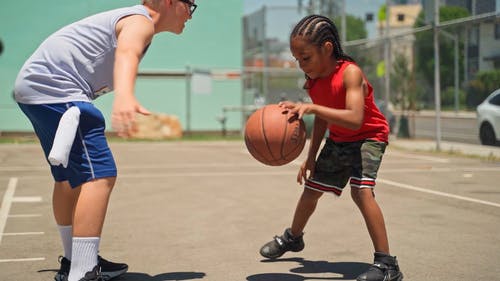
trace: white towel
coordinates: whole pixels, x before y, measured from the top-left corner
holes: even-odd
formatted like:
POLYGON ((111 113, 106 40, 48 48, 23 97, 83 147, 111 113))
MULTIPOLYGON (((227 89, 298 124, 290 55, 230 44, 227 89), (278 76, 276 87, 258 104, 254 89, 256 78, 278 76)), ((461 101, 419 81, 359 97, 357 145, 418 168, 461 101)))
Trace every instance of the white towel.
POLYGON ((76 134, 78 128, 80 116, 80 111, 78 107, 72 106, 63 114, 60 120, 55 136, 52 148, 49 154, 48 159, 52 166, 57 166, 62 164, 65 169, 68 164, 69 156, 76 134))

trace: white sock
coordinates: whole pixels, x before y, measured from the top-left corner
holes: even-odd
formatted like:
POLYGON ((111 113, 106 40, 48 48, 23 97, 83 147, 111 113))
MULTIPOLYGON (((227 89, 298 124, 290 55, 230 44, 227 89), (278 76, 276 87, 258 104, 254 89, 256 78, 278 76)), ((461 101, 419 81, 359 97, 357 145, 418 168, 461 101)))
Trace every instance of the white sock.
POLYGON ((72 250, 72 225, 57 225, 59 230, 63 246, 64 252, 64 257, 69 260, 71 260, 72 250))
POLYGON ((93 269, 97 264, 97 259, 100 237, 73 237, 71 265, 70 272, 68 277, 68 281, 78 281, 85 276, 85 274, 93 269))

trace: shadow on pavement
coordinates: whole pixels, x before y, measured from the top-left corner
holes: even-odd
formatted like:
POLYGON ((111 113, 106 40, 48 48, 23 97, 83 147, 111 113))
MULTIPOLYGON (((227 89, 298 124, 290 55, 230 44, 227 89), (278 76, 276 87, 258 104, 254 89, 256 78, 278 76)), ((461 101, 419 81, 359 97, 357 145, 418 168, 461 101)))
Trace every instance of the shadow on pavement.
MULTIPOLYGON (((112 279, 114 281, 163 281, 174 280, 178 281, 182 280, 186 280, 203 279, 206 274, 202 272, 176 272, 164 273, 153 276, 144 273, 132 272, 128 272, 120 276, 112 279)), ((43 269, 38 271, 39 273, 48 272, 54 272, 54 273, 58 272, 58 269, 43 269)))
POLYGON ((176 272, 164 273, 153 276, 144 273, 132 272, 127 272, 119 277, 112 280, 115 281, 153 281, 182 280, 187 280, 200 279, 204 278, 206 274, 202 272, 176 272))
POLYGON ((260 261, 272 263, 277 262, 296 262, 302 265, 289 271, 299 274, 277 273, 267 273, 251 275, 247 277, 247 281, 273 281, 277 280, 284 281, 293 281, 316 280, 351 280, 356 279, 356 277, 370 268, 370 264, 357 262, 339 262, 313 261, 305 260, 302 258, 288 258, 286 259, 264 260, 260 261), (312 274, 314 273, 333 273, 342 276, 328 277, 310 277, 299 275, 300 274, 312 274))

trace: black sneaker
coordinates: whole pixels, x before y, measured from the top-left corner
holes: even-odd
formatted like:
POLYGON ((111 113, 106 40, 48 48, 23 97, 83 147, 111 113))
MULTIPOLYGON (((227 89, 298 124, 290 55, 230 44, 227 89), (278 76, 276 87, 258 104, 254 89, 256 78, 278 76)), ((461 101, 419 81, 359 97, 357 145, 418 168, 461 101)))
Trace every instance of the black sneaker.
POLYGON ((128 265, 124 263, 116 263, 106 260, 100 256, 98 256, 98 265, 99 265, 101 269, 101 273, 103 281, 107 281, 111 279, 115 278, 127 272, 128 268, 128 265))
POLYGON ((60 264, 61 265, 59 270, 56 274, 54 278, 55 281, 62 281, 66 279, 69 273, 70 269, 71 261, 66 258, 62 256, 59 256, 58 260, 60 264))
POLYGON ((92 271, 87 272, 84 277, 79 280, 80 281, 104 281, 104 280, 101 274, 101 270, 98 264, 92 270, 92 271))
POLYGON ((380 252, 374 252, 374 262, 372 266, 368 270, 368 271, 358 276, 356 280, 359 281, 399 281, 403 280, 403 275, 399 268, 397 260, 395 256, 391 256, 380 252))
MULTIPOLYGON (((87 272, 84 277, 79 280, 80 281, 103 281, 101 274, 100 269, 98 265, 96 265, 92 270, 92 271, 87 272)), ((68 281, 68 275, 65 275, 62 280, 63 281, 68 281)))
POLYGON ((275 236, 273 240, 267 243, 260 249, 260 253, 263 257, 271 259, 277 258, 281 256, 287 251, 298 252, 304 249, 303 233, 299 237, 294 237, 291 233, 290 228, 287 228, 282 236, 275 236))
MULTIPOLYGON (((123 263, 117 263, 111 262, 106 260, 100 256, 98 256, 98 264, 101 269, 101 273, 103 281, 107 281, 111 279, 119 276, 125 273, 128 269, 128 265, 123 263)), ((56 274, 54 278, 55 281, 62 281, 66 279, 69 274, 71 263, 71 261, 64 257, 60 256, 59 259, 61 266, 59 270, 56 274)))

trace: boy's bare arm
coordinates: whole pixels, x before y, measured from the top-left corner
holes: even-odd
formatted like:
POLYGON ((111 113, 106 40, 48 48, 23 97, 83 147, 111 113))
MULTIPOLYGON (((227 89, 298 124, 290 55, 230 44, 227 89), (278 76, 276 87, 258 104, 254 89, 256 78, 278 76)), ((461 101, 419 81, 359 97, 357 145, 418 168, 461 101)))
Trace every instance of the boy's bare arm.
POLYGON ((150 43, 154 34, 154 27, 152 21, 141 15, 133 15, 120 20, 117 24, 117 46, 115 54, 114 77, 114 83, 115 95, 112 116, 112 127, 117 131, 119 135, 127 136, 135 117, 135 113, 148 114, 150 113, 139 104, 134 95, 135 81, 137 74, 139 62, 146 46, 150 43))

